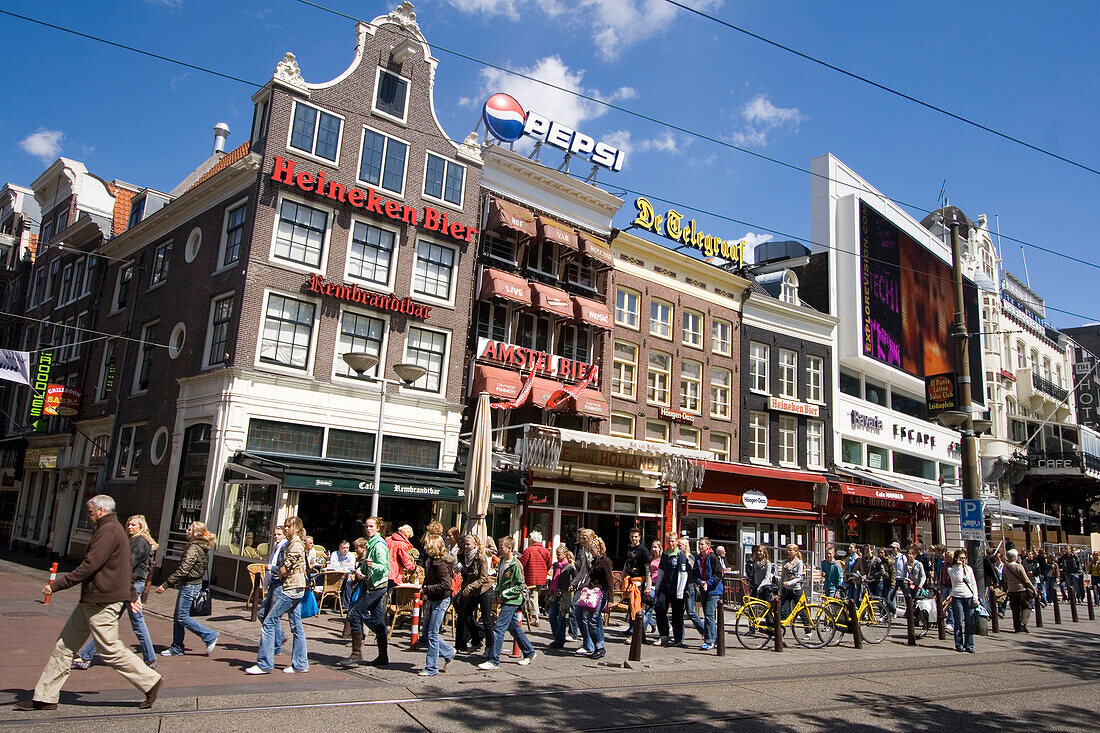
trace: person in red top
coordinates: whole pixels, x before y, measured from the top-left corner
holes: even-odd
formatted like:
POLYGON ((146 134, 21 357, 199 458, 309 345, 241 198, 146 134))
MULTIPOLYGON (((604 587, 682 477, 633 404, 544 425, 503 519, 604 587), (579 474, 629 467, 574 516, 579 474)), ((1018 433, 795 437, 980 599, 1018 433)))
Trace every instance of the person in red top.
POLYGON ((416 569, 416 564, 411 554, 413 547, 410 541, 413 531, 409 525, 403 525, 386 540, 389 556, 389 570, 388 579, 391 587, 403 583, 405 574, 416 569))
POLYGON ((521 555, 519 561, 524 570, 524 581, 527 586, 535 588, 530 597, 526 611, 532 627, 537 627, 539 623, 539 592, 546 586, 552 559, 549 551, 542 543, 543 539, 541 534, 538 530, 531 532, 529 537, 530 543, 521 555))

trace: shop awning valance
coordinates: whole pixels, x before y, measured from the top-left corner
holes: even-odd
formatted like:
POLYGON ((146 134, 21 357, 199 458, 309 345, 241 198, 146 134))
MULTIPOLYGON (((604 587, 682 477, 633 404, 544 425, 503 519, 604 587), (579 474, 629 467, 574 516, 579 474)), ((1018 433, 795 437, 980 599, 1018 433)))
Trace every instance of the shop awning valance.
POLYGON ((574 305, 570 296, 564 291, 546 284, 532 281, 530 286, 533 293, 532 304, 534 308, 553 315, 559 318, 572 318, 574 314, 574 305))
POLYGON ((552 395, 565 387, 563 383, 548 379, 538 377, 534 377, 532 381, 532 386, 529 398, 529 403, 533 405, 541 408, 545 407, 549 399, 552 395))
POLYGON ((537 216, 539 234, 543 240, 556 243, 570 250, 578 250, 579 246, 578 236, 572 227, 541 214, 537 216))
POLYGON ((857 496, 870 499, 917 504, 934 504, 935 500, 931 497, 921 493, 900 490, 892 488, 865 486, 843 483, 839 485, 842 494, 850 496, 857 496))
POLYGON ((521 277, 492 268, 485 268, 483 272, 481 289, 479 298, 483 300, 492 297, 497 297, 514 302, 521 305, 528 306, 532 305, 532 297, 531 288, 527 281, 521 277))
POLYGON ((535 215, 529 210, 521 206, 495 198, 491 202, 487 229, 491 231, 502 227, 510 229, 530 237, 536 236, 537 230, 535 215))
POLYGON ((571 405, 575 412, 595 417, 606 419, 610 417, 610 408, 608 403, 598 391, 588 389, 584 389, 576 397, 571 400, 571 405))
POLYGON ((595 265, 599 268, 612 268, 614 261, 614 255, 611 249, 601 242, 586 235, 581 235, 580 240, 580 253, 594 261, 595 265))
POLYGON ((522 376, 517 372, 500 368, 477 364, 474 370, 473 386, 471 394, 475 395, 485 392, 494 397, 512 400, 518 396, 522 388, 522 376))
POLYGON ((611 330, 611 319, 608 307, 604 304, 585 298, 574 296, 574 316, 578 321, 589 324, 601 329, 611 330))
MULTIPOLYGON (((1056 517, 1023 507, 1010 502, 986 498, 983 502, 984 515, 996 517, 1007 523, 1027 523, 1050 526, 1058 526, 1062 522, 1056 517)), ((944 498, 943 513, 957 515, 959 511, 958 496, 954 498, 944 498)))

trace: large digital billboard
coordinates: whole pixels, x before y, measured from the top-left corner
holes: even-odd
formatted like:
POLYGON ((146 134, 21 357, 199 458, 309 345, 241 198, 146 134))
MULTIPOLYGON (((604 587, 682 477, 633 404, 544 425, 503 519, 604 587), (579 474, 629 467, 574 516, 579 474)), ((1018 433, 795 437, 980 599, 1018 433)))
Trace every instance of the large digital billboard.
MULTIPOLYGON (((860 205, 860 250, 862 310, 862 352, 867 356, 919 378, 956 371, 954 343, 951 334, 954 317, 954 299, 951 267, 861 200, 860 205)), ((984 388, 980 339, 974 336, 969 342, 973 400, 984 405, 984 388)), ((972 280, 964 279, 964 299, 969 332, 980 331, 978 291, 972 280)))

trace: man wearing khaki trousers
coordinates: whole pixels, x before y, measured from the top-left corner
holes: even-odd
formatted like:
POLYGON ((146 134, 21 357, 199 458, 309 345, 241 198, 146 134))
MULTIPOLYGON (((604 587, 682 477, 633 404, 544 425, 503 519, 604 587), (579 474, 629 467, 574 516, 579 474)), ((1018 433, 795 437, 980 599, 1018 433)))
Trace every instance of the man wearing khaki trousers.
POLYGON ((115 514, 115 501, 108 495, 96 495, 86 505, 88 517, 96 526, 84 559, 75 570, 58 578, 54 584, 45 586, 42 593, 48 597, 53 591, 81 584, 81 598, 62 631, 35 688, 33 698, 15 705, 18 710, 56 710, 61 689, 70 672, 75 651, 82 647, 90 636, 95 640, 102 662, 115 669, 146 695, 139 708, 146 709, 154 705, 162 680, 161 675, 149 667, 119 640, 118 625, 124 603, 130 603, 135 611, 140 611, 142 606, 133 589, 129 538, 115 514))

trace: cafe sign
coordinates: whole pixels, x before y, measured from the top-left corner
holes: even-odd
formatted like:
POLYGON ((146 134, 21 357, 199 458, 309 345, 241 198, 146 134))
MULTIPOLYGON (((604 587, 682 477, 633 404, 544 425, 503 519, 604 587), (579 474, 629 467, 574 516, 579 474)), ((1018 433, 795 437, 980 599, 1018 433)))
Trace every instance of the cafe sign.
POLYGON ((477 359, 492 362, 515 368, 525 373, 532 371, 537 375, 562 380, 595 381, 598 376, 598 366, 482 337, 478 340, 477 359))
POLYGON ((694 423, 696 416, 693 414, 682 410, 678 410, 661 407, 659 410, 659 417, 675 422, 689 424, 694 423))
POLYGON ((401 298, 360 289, 356 284, 349 286, 343 283, 327 281, 320 274, 311 274, 305 284, 310 292, 346 301, 378 310, 404 314, 417 319, 428 319, 433 307, 418 303, 407 297, 401 298))
POLYGON ((694 219, 685 222, 683 214, 671 208, 663 215, 656 213, 651 202, 642 196, 634 201, 638 214, 631 225, 650 231, 680 244, 696 248, 706 257, 719 256, 738 266, 744 265, 744 249, 747 242, 743 239, 736 242, 699 231, 694 219))
POLYGON ((659 474, 661 469, 661 461, 658 457, 647 455, 641 455, 626 451, 612 451, 599 448, 592 448, 564 442, 561 447, 560 461, 566 463, 575 463, 604 468, 622 470, 629 470, 652 474, 659 474))

